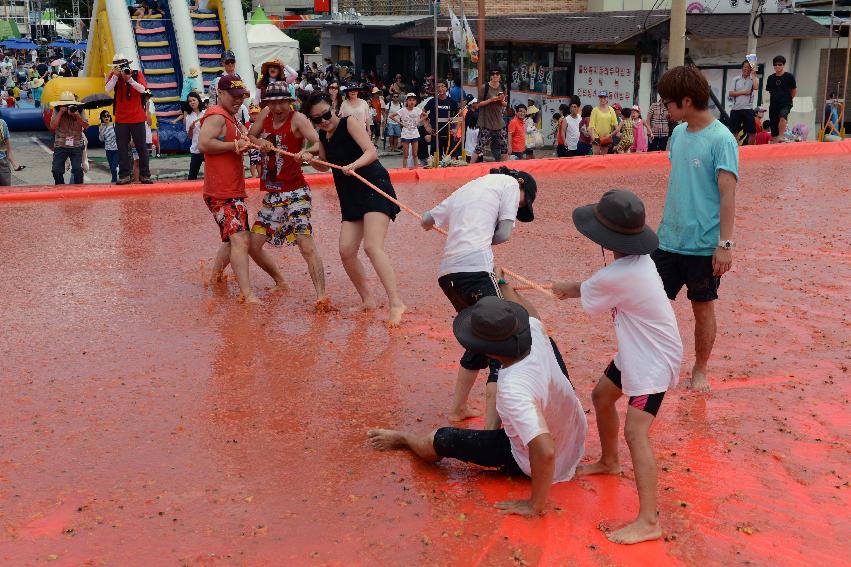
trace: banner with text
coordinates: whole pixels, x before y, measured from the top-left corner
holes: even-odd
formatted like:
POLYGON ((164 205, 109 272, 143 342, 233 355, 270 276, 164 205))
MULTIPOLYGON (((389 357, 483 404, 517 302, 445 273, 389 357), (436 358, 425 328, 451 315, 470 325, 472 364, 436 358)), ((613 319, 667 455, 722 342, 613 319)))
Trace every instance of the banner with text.
POLYGON ((584 104, 595 104, 599 91, 605 90, 609 92, 609 100, 610 104, 617 102, 624 106, 633 104, 635 80, 635 55, 601 54, 593 54, 575 53, 574 91, 584 104))

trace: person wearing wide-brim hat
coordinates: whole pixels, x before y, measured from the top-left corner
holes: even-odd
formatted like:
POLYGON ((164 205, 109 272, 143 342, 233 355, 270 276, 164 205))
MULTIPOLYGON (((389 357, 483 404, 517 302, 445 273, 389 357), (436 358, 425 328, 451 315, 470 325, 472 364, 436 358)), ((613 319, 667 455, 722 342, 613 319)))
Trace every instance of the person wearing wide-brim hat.
POLYGON ((66 162, 70 159, 73 183, 82 184, 84 180, 83 175, 83 152, 85 144, 83 132, 88 126, 88 122, 82 112, 77 99, 73 92, 66 91, 61 93, 59 99, 50 103, 53 113, 50 121, 49 128, 54 134, 54 148, 51 171, 56 185, 65 184, 64 177, 66 169, 66 162))
POLYGON ((277 82, 284 82, 284 64, 278 59, 273 59, 263 63, 261 66, 260 76, 257 81, 256 85, 260 92, 261 101, 268 86, 277 82))
POLYGON ((639 513, 635 521, 621 529, 608 533, 606 537, 617 543, 630 544, 659 538, 663 535, 656 504, 657 481, 655 460, 649 437, 649 431, 667 391, 677 384, 683 352, 682 343, 674 313, 650 253, 658 249, 658 237, 646 223, 644 203, 630 191, 616 189, 606 192, 598 203, 586 205, 573 210, 573 222, 579 232, 614 255, 614 261, 583 282, 556 282, 552 291, 560 298, 580 298, 584 309, 591 315, 613 314, 619 350, 605 370, 592 395, 601 443, 601 456, 598 462, 580 467, 576 474, 618 474, 620 470, 617 436, 619 424, 615 403, 623 394, 629 396, 624 435, 628 442, 639 493, 639 513))
POLYGON ((426 435, 385 429, 368 430, 368 439, 376 450, 408 449, 424 460, 434 462, 445 457, 501 470, 510 474, 525 474, 533 479, 530 498, 497 502, 494 506, 508 513, 529 516, 543 515, 546 511, 548 495, 552 484, 571 480, 584 452, 587 423, 584 411, 570 381, 560 356, 548 336, 534 306, 505 284, 505 298, 487 296, 458 314, 453 324, 454 335, 463 347, 499 360, 504 365, 499 372, 496 402, 503 427, 482 430, 442 427, 426 435))
POLYGON ((323 262, 314 241, 311 220, 311 191, 302 171, 302 155, 309 156, 319 143, 319 134, 305 115, 293 109, 294 98, 285 82, 280 81, 268 85, 261 103, 262 109, 249 130, 249 139, 260 148, 260 187, 264 194, 262 206, 251 229, 250 254, 274 279, 278 287, 285 288, 283 275, 273 259, 262 248, 268 242, 271 246, 297 245, 306 262, 315 292, 316 309, 325 310, 330 307, 330 300, 326 292, 323 262), (275 152, 275 148, 299 154, 296 159, 275 152), (305 140, 308 145, 304 152, 305 140))
MULTIPOLYGON (((502 166, 466 183, 441 202, 423 214, 422 226, 426 231, 438 226, 447 230, 448 234, 442 258, 438 268, 438 285, 457 312, 488 296, 500 296, 498 280, 494 275, 494 257, 492 246, 507 242, 512 232, 516 220, 527 222, 534 220, 533 203, 537 194, 536 181, 531 174, 502 166)), ((491 371, 486 388, 487 396, 485 423, 488 428, 496 427, 497 417, 494 401, 497 364, 480 354, 467 350, 460 359, 451 409, 448 416, 451 421, 462 421, 479 414, 468 406, 469 394, 480 370, 490 367, 491 371)))
POLYGON ((372 123, 370 116, 370 106, 367 101, 359 97, 360 91, 366 89, 363 85, 355 82, 343 85, 340 90, 343 100, 340 106, 339 113, 339 118, 348 117, 352 117, 363 125, 368 133, 371 131, 372 123))

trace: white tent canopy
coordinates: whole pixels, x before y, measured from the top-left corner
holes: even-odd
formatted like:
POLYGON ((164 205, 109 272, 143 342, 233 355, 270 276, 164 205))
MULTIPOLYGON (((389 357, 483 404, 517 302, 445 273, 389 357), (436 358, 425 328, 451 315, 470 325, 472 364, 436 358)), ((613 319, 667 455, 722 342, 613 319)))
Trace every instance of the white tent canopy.
POLYGON ((256 25, 246 24, 247 35, 251 61, 259 73, 262 63, 274 59, 278 59, 295 69, 300 69, 299 45, 298 41, 290 37, 272 24, 260 24, 256 25))

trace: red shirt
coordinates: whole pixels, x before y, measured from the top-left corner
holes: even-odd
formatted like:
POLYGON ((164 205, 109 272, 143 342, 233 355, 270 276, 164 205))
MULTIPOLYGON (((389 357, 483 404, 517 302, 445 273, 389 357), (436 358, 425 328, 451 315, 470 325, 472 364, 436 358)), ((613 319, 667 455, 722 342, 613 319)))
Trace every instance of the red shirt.
MULTIPOLYGON (((300 164, 290 157, 274 152, 270 152, 262 156, 263 170, 261 176, 261 189, 270 192, 290 191, 307 186, 300 164)), ((280 128, 274 129, 274 118, 271 113, 265 119, 260 137, 271 142, 276 148, 293 153, 299 152, 303 145, 303 138, 293 133, 291 125, 295 111, 291 111, 289 115, 280 128)))
MULTIPOLYGON (((233 151, 229 151, 219 154, 204 154, 205 162, 204 186, 203 193, 205 197, 211 197, 217 199, 245 198, 246 194, 244 174, 244 165, 243 156, 233 151)), ((204 121, 214 115, 222 116, 226 123, 226 132, 222 141, 232 143, 238 138, 237 124, 233 115, 221 107, 217 105, 207 109, 206 113, 200 122, 202 126, 204 121)))
POLYGON ((511 153, 521 153, 525 151, 525 130, 524 121, 515 116, 510 122, 508 128, 508 132, 511 136, 511 153))
MULTIPOLYGON (((114 94, 115 98, 115 123, 141 123, 146 122, 147 118, 146 110, 143 106, 141 100, 141 93, 132 88, 124 80, 120 79, 116 82, 114 94)), ((148 87, 142 71, 137 72, 136 82, 146 88, 148 87)))

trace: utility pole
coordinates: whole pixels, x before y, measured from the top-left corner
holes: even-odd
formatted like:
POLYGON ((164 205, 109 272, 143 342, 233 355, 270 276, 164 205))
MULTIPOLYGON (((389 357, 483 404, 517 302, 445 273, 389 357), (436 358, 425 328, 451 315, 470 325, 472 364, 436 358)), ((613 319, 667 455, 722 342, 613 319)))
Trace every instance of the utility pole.
POLYGON ((684 65, 685 53, 686 13, 686 0, 672 0, 670 23, 668 54, 668 68, 684 65))
POLYGON ((752 0, 749 22, 750 22, 748 30, 748 42, 746 54, 756 54, 758 39, 754 34, 754 23, 763 5, 763 0, 752 0))
POLYGON ((477 28, 478 36, 478 54, 477 71, 478 75, 477 82, 478 89, 481 90, 484 84, 484 78, 486 71, 485 65, 486 49, 486 32, 485 19, 486 15, 485 0, 478 0, 478 24, 477 28))

